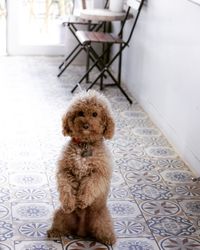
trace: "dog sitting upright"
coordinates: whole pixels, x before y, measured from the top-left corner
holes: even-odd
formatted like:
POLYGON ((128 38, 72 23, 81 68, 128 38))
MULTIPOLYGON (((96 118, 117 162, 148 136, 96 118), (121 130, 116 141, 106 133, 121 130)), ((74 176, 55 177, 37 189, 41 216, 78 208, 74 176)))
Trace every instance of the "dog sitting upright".
POLYGON ((94 237, 96 240, 106 244, 114 244, 116 240, 110 215, 107 206, 107 198, 109 191, 110 182, 112 171, 111 157, 109 151, 104 142, 104 139, 110 139, 113 137, 115 125, 111 112, 110 106, 106 98, 102 95, 95 91, 83 92, 74 97, 66 113, 63 118, 63 132, 64 136, 70 136, 71 139, 64 148, 62 155, 58 163, 57 182, 61 207, 55 212, 52 226, 48 233, 48 237, 57 237, 63 235, 75 235, 83 237, 88 236, 94 237))

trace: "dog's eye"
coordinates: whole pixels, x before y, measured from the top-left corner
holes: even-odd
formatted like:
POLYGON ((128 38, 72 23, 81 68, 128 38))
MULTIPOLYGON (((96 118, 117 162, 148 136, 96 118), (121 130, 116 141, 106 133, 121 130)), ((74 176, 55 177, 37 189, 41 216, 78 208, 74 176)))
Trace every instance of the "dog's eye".
POLYGON ((92 115, 94 117, 98 116, 97 115, 97 112, 93 112, 92 115))
POLYGON ((78 114, 78 116, 84 116, 84 112, 83 111, 79 111, 78 114))

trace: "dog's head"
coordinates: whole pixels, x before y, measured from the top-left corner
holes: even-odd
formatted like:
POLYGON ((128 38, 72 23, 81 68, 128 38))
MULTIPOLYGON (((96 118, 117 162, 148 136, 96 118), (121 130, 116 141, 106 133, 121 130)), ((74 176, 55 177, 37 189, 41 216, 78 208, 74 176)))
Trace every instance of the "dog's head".
POLYGON ((95 141, 103 138, 107 139, 111 139, 114 133, 115 126, 114 121, 111 110, 110 105, 106 97, 95 91, 91 90, 87 92, 82 92, 76 96, 75 96, 70 104, 66 113, 63 117, 63 132, 64 136, 70 136, 74 138, 78 138, 85 141, 95 141))

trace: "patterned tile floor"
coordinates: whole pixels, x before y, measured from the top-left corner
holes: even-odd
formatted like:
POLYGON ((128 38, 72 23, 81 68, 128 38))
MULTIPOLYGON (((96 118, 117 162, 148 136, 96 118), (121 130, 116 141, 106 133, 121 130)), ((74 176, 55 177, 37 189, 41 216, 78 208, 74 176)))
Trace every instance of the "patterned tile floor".
MULTIPOLYGON (((61 134, 61 117, 71 97, 70 90, 75 82, 80 78, 83 68, 77 67, 71 67, 60 80, 56 78, 57 68, 61 58, 29 57, 5 57, 0 59, 0 106, 1 122, 0 136, 1 140, 0 149, 0 250, 41 250, 110 249, 112 248, 90 240, 84 240, 73 238, 64 238, 53 241, 47 240, 46 231, 51 223, 52 213, 58 205, 58 198, 56 190, 55 177, 56 161, 65 140, 61 134)), ((109 200, 109 207, 114 220, 114 224, 118 240, 113 249, 118 250, 156 250, 160 249, 173 250, 195 250, 200 249, 200 185, 191 181, 192 173, 176 153, 167 140, 155 126, 135 100, 131 107, 118 90, 113 89, 106 89, 104 93, 109 97, 114 110, 117 126, 116 134, 113 140, 108 143, 113 152, 115 164, 109 200)))

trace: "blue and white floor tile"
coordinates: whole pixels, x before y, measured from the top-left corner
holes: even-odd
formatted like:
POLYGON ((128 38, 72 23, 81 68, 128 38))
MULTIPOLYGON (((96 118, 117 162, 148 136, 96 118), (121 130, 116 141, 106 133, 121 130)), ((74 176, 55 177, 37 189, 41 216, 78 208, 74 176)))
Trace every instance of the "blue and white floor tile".
POLYGON ((147 223, 153 234, 162 236, 166 237, 167 236, 177 236, 190 235, 196 231, 196 230, 192 223, 187 218, 178 216, 159 216, 155 217, 150 218, 152 219, 147 220, 147 223))
POLYGON ((7 221, 11 221, 12 219, 11 210, 10 203, 8 202, 4 202, 6 203, 0 204, 0 220, 7 221))
POLYGON ((114 169, 108 205, 113 218, 117 239, 117 243, 113 247, 102 244, 91 239, 82 239, 71 237, 64 237, 58 240, 49 240, 46 233, 51 223, 53 212, 59 204, 55 178, 56 170, 56 163, 63 144, 67 139, 62 136, 61 129, 61 117, 72 96, 69 91, 82 75, 84 68, 76 66, 69 68, 59 80, 56 76, 58 64, 62 58, 28 57, 1 57, 0 62, 0 71, 1 78, 0 99, 1 126, 0 135, 1 141, 0 150, 0 250, 73 250, 77 249, 94 250, 137 250, 200 250, 200 184, 192 182, 192 173, 157 127, 152 122, 134 98, 132 107, 116 88, 106 88, 104 92, 111 102, 116 120, 116 134, 112 141, 107 142, 114 155, 114 169))
POLYGON ((168 200, 173 197, 173 194, 168 187, 160 184, 137 184, 133 186, 130 186, 130 189, 131 193, 133 196, 137 201, 142 200, 168 200))
POLYGON ((156 201, 152 200, 153 201, 148 201, 142 202, 140 203, 140 207, 142 212, 145 217, 159 216, 177 215, 181 210, 180 206, 174 201, 165 200, 159 201, 161 200, 156 201))
POLYGON ((116 248, 113 249, 122 250, 134 249, 151 250, 159 250, 159 247, 158 247, 156 242, 152 239, 147 238, 142 238, 136 237, 131 239, 129 238, 119 239, 116 245, 116 248))
POLYGON ((163 178, 164 179, 166 183, 171 184, 177 184, 181 183, 179 184, 185 183, 183 184, 188 183, 192 183, 192 178, 193 176, 191 172, 189 171, 188 171, 181 169, 174 169, 172 170, 164 170, 164 171, 160 173, 163 178))
POLYGON ((12 211, 13 221, 30 221, 34 220, 38 221, 47 220, 51 218, 53 211, 53 207, 51 203, 41 203, 43 202, 37 203, 31 203, 29 202, 23 203, 19 202, 21 203, 12 203, 12 211))
POLYGON ((190 237, 170 237, 165 239, 164 239, 159 242, 161 250, 162 249, 179 250, 190 250, 188 249, 195 250, 199 250, 200 248, 200 240, 190 237))
POLYGON ((62 250, 62 244, 59 242, 44 240, 46 241, 29 241, 23 240, 25 241, 15 241, 14 244, 15 250, 23 250, 27 249, 30 250, 62 250))
POLYGON ((46 220, 38 222, 33 222, 36 220, 31 220, 33 221, 27 221, 22 223, 21 221, 19 222, 14 223, 14 227, 16 231, 16 235, 15 238, 19 238, 19 239, 23 237, 25 239, 36 239, 34 240, 42 239, 46 239, 47 237, 47 229, 51 226, 44 221, 46 220))
POLYGON ((174 198, 179 199, 186 199, 184 200, 190 199, 188 200, 193 199, 195 199, 199 197, 200 195, 200 187, 199 185, 195 185, 192 183, 190 184, 186 184, 178 186, 179 185, 175 186, 174 191, 174 198))
POLYGON ((12 201, 19 202, 28 202, 26 201, 33 202, 47 202, 49 201, 51 196, 50 195, 49 187, 46 187, 45 189, 44 185, 42 188, 36 187, 28 187, 14 188, 12 187, 11 193, 12 201))
POLYGON ((187 170, 188 169, 184 162, 180 159, 173 158, 169 158, 167 159, 159 159, 157 162, 158 167, 158 171, 161 171, 167 169, 174 170, 172 169, 176 169, 187 170))
POLYGON ((196 200, 185 200, 179 201, 179 203, 185 213, 190 216, 199 216, 200 214, 200 202, 199 198, 198 200, 194 199, 196 200))
POLYGON ((114 226, 116 233, 117 237, 122 238, 127 237, 125 238, 131 237, 129 238, 140 236, 138 237, 145 236, 151 236, 151 233, 143 217, 142 216, 135 218, 137 217, 133 217, 129 216, 131 217, 122 218, 118 218, 114 219, 114 226))

